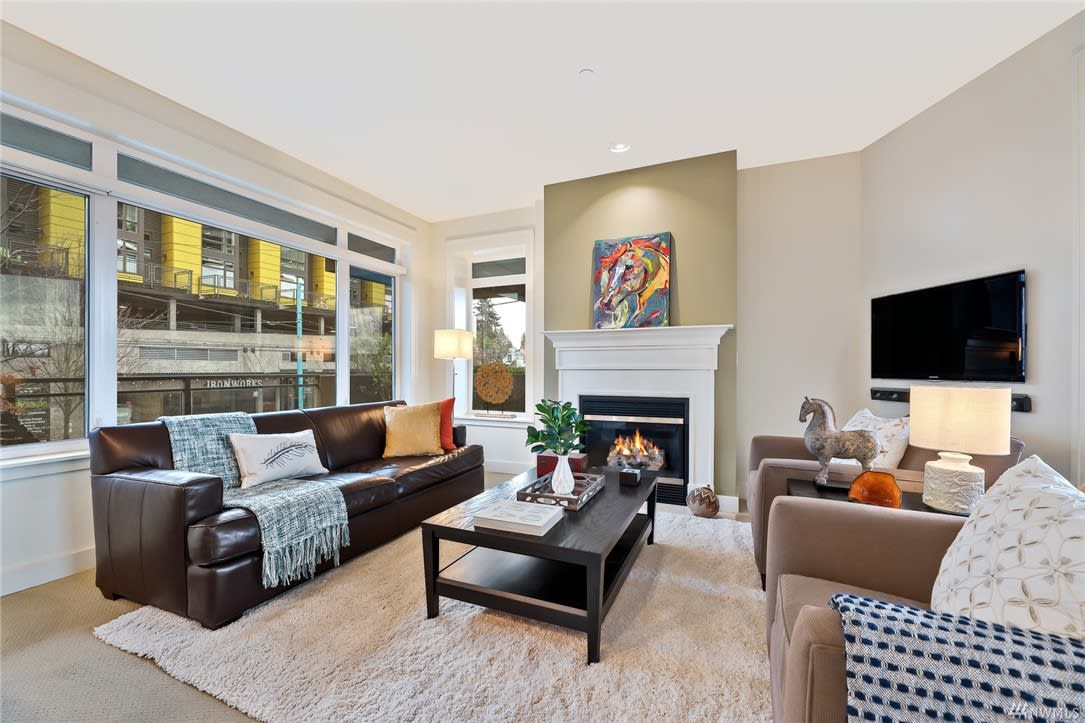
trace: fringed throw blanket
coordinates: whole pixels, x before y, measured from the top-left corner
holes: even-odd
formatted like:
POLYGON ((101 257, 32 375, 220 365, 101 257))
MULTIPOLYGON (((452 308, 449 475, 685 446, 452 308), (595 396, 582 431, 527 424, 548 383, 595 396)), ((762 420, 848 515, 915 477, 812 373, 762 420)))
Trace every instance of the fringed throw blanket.
POLYGON ((897 721, 912 723, 923 720, 970 721, 1022 720, 1033 721, 1085 720, 1085 640, 1020 629, 842 593, 833 594, 829 605, 841 613, 845 642, 849 721, 897 721))
POLYGON ((330 559, 338 566, 340 548, 350 544, 347 511, 342 493, 335 484, 324 480, 278 480, 247 489, 239 489, 239 471, 228 435, 232 433, 256 434, 257 430, 250 416, 240 413, 160 417, 169 432, 175 469, 214 475, 222 478, 224 486, 223 507, 248 509, 256 516, 260 529, 263 552, 262 583, 266 589, 314 576, 318 563, 330 559))

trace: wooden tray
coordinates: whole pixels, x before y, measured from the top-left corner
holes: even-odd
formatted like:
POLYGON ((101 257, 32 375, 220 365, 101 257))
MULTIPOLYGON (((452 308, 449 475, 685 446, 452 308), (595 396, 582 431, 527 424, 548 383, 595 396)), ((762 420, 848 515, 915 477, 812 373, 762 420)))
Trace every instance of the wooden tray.
POLYGON ((599 474, 583 473, 579 472, 573 473, 574 481, 574 488, 571 494, 563 495, 554 493, 551 486, 552 471, 541 476, 533 483, 517 491, 517 500, 546 504, 557 505, 569 510, 576 510, 581 508, 589 502, 605 485, 605 475, 599 474))

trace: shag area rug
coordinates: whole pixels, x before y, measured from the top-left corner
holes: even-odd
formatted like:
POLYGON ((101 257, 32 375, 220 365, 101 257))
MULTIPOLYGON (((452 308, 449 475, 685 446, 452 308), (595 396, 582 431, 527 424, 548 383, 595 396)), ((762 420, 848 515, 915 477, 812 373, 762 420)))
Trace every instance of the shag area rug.
MULTIPOLYGON (((256 718, 271 721, 419 720, 424 721, 631 721, 635 720, 770 721, 769 675, 764 636, 764 597, 753 561, 750 525, 727 518, 704 519, 660 504, 654 545, 644 547, 602 627, 601 663, 587 666, 585 634, 442 598, 438 618, 426 620, 420 532, 415 530, 249 611, 238 621, 212 632, 191 621, 147 605, 95 629, 95 635, 108 644, 155 661, 165 672, 256 718)), ((442 559, 453 560, 465 547, 442 542, 442 559)))

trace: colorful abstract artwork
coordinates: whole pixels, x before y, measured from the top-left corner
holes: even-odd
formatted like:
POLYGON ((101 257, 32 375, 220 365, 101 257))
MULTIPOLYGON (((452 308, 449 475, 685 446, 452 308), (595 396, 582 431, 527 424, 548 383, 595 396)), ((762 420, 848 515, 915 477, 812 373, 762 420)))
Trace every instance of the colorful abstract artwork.
POLYGON ((593 250, 592 309, 594 328, 617 328, 669 326, 670 267, 672 244, 671 232, 596 241, 593 250))

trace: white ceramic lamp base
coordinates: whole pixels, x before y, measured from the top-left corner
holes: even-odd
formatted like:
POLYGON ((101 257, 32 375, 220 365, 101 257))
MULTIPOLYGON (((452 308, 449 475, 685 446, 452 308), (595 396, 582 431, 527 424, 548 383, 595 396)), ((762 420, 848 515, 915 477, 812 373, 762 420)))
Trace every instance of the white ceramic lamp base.
POLYGON ((946 512, 961 514, 970 514, 985 491, 984 469, 969 464, 970 456, 965 454, 949 452, 939 452, 939 460, 927 462, 924 471, 924 481, 923 502, 930 507, 946 512))

